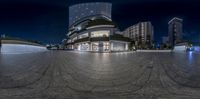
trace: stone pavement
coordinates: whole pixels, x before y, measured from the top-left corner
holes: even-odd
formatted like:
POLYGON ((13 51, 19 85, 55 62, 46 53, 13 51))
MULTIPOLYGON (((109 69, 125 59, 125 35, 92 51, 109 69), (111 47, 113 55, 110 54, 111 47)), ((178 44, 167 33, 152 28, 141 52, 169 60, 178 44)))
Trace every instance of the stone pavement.
POLYGON ((0 54, 0 99, 200 99, 200 53, 140 53, 135 52, 131 53, 98 53, 78 52, 56 51, 47 51, 47 52, 23 54, 0 54))

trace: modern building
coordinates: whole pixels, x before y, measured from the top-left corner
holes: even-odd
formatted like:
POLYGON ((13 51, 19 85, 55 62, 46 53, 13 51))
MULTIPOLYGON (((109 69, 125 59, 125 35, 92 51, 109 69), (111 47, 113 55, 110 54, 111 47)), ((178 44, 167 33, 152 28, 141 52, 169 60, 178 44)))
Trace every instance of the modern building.
POLYGON ((148 46, 152 45, 154 38, 154 29, 152 24, 150 23, 152 22, 147 21, 149 22, 140 22, 134 25, 129 27, 126 29, 125 29, 124 33, 123 33, 125 37, 129 37, 130 39, 134 41, 136 46, 144 45, 148 45, 148 46))
POLYGON ((128 46, 130 39, 121 35, 114 22, 112 21, 111 14, 112 5, 109 3, 103 3, 98 2, 94 3, 87 3, 77 4, 69 7, 69 22, 68 39, 66 45, 68 49, 78 50, 79 51, 91 51, 102 52, 121 51, 126 51, 129 49, 128 46))
POLYGON ((183 24, 182 26, 183 19, 181 19, 176 17, 172 19, 168 22, 168 28, 169 42, 170 46, 173 47, 177 44, 182 42, 183 30, 183 24))

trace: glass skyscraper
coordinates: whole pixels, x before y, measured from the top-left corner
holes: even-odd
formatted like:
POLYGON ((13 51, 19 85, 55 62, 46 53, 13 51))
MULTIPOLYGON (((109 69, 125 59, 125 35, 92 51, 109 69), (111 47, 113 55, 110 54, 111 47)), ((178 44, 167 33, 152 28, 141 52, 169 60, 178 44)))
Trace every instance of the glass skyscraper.
POLYGON ((75 23, 85 18, 95 16, 103 16, 108 18, 111 19, 111 14, 112 4, 108 3, 98 2, 94 2, 96 3, 83 3, 74 5, 69 7, 69 26, 70 26, 75 23))

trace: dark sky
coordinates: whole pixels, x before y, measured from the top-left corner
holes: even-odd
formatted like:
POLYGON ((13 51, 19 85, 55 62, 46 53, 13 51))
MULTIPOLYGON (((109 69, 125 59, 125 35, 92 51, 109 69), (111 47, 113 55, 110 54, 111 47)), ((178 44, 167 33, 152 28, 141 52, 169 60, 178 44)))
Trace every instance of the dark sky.
POLYGON ((124 30, 127 27, 135 24, 140 21, 151 21, 155 29, 154 33, 155 35, 156 41, 161 41, 161 36, 167 35, 168 28, 167 24, 170 19, 176 16, 184 19, 184 32, 187 37, 186 39, 190 39, 192 38, 197 41, 200 37, 199 32, 200 34, 200 1, 196 0, 137 0, 0 0, 0 34, 5 34, 9 36, 22 38, 25 39, 42 41, 44 43, 59 43, 65 36, 67 32, 68 22, 68 9, 69 5, 72 5, 77 3, 101 1, 106 2, 110 2, 113 4, 112 15, 113 20, 118 24, 120 30, 124 30))

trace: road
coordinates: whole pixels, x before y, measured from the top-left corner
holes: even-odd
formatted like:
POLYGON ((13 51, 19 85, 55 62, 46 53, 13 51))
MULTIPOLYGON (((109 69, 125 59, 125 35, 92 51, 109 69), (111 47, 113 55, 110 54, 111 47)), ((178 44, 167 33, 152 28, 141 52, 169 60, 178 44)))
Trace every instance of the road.
POLYGON ((144 53, 140 52, 126 53, 98 53, 78 52, 56 51, 49 51, 45 52, 32 53, 20 54, 0 54, 0 99, 200 99, 200 53, 144 53))

